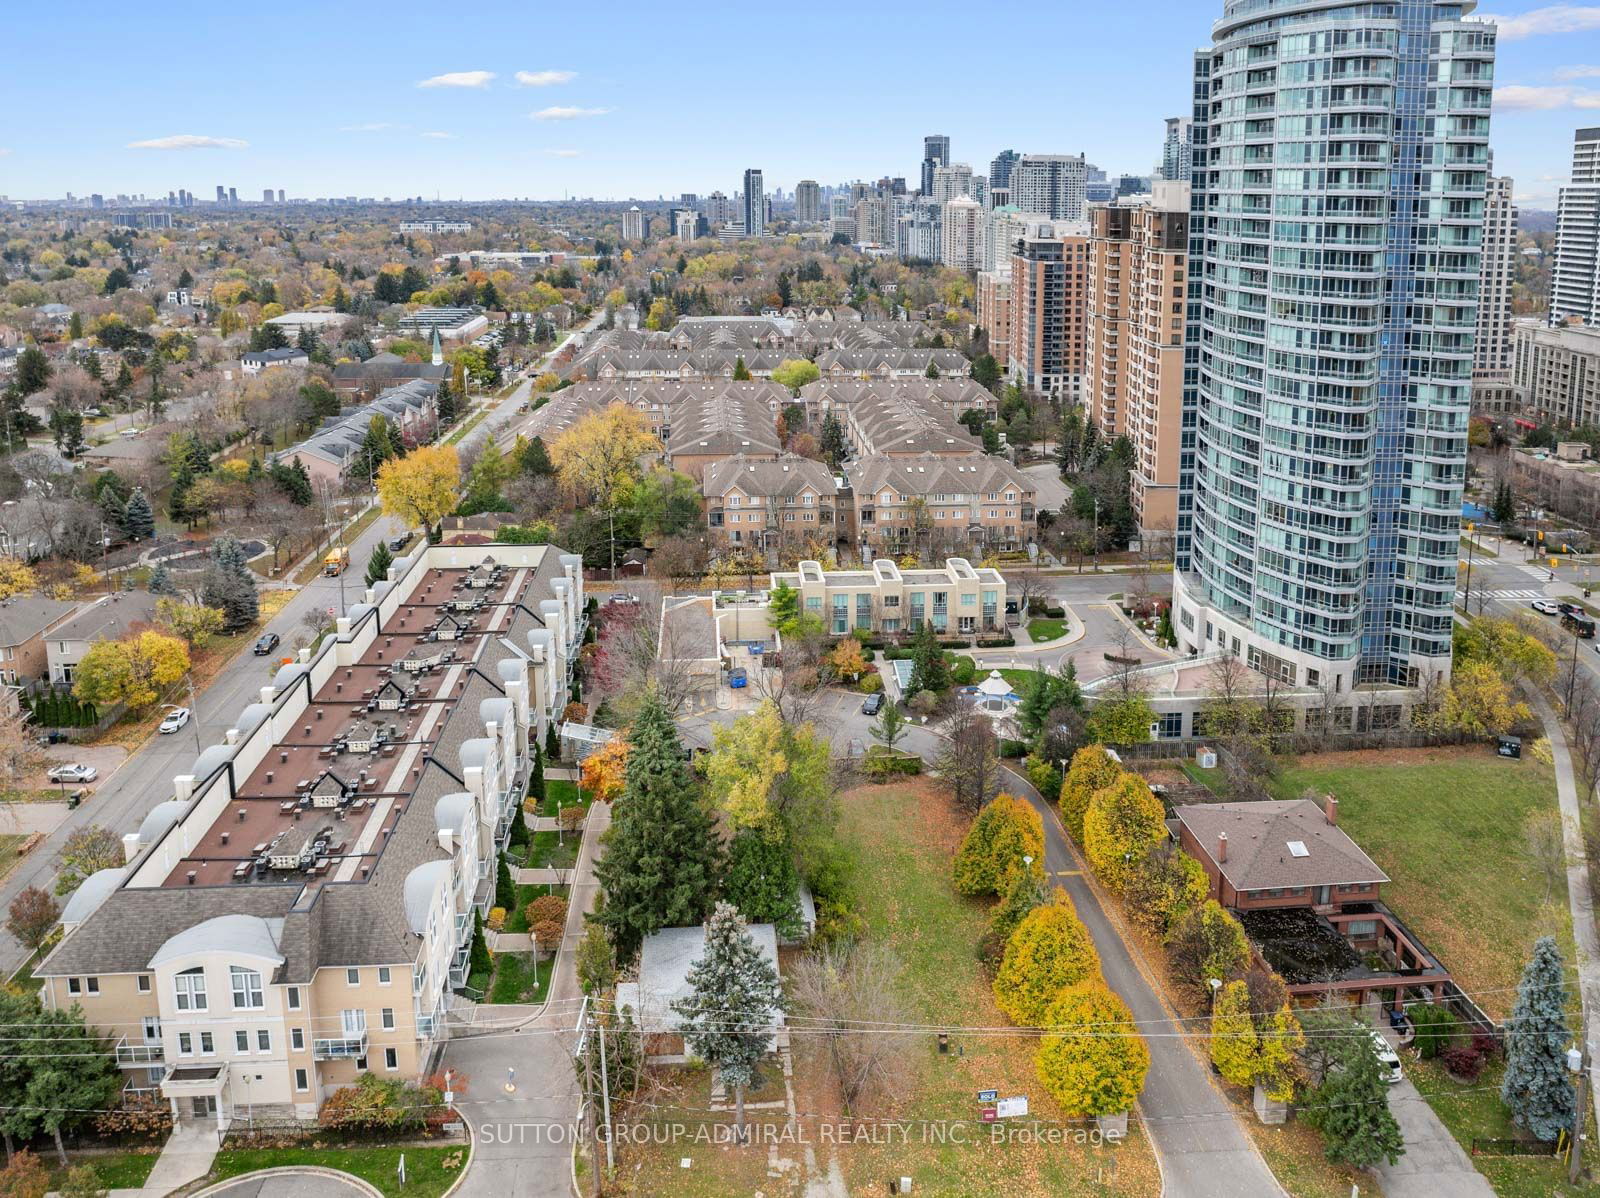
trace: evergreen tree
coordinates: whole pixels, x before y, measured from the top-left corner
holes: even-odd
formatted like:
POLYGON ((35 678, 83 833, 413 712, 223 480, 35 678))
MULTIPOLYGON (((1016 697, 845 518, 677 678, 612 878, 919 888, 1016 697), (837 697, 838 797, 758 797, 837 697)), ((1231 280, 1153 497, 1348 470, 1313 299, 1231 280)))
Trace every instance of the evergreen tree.
POLYGON ((912 695, 926 690, 938 694, 948 689, 951 683, 949 668, 931 623, 924 622, 915 631, 911 645, 913 667, 909 688, 912 695))
POLYGON ((247 567, 240 542, 225 535, 216 541, 212 549, 212 563, 206 573, 202 589, 202 602, 207 606, 220 608, 224 613, 225 630, 236 631, 253 623, 259 617, 259 599, 255 575, 247 567))
POLYGON ((447 425, 453 422, 458 414, 455 393, 448 378, 439 382, 435 403, 437 419, 441 425, 447 425))
POLYGON ((925 372, 925 377, 929 379, 939 379, 941 376, 938 366, 931 357, 925 372))
POLYGON ((519 464, 522 471, 534 477, 548 477, 554 475, 555 469, 541 437, 535 436, 526 442, 519 455, 519 464))
POLYGON ((742 355, 738 355, 736 360, 732 377, 734 381, 748 381, 753 379, 742 355))
POLYGON ((845 457, 847 451, 843 428, 836 414, 831 411, 824 418, 821 432, 820 449, 830 468, 837 470, 845 457))
POLYGON ((1305 1099, 1304 1120, 1323 1134, 1325 1157, 1332 1162, 1360 1168, 1372 1167, 1384 1159, 1393 1165, 1405 1150, 1401 1131, 1388 1106, 1387 1095, 1369 1026, 1352 1022, 1347 1034, 1338 1038, 1333 1063, 1323 1080, 1305 1099))
POLYGON ((756 828, 742 828, 734 835, 729 845, 727 869, 723 881, 723 900, 734 905, 751 923, 773 923, 783 934, 792 935, 800 931, 800 912, 797 898, 799 881, 787 835, 780 830, 775 834, 756 828))
POLYGON ((546 786, 543 748, 536 743, 534 747, 534 759, 528 789, 528 795, 536 801, 538 807, 542 808, 546 795, 546 786))
POLYGON ((550 760, 560 760, 560 742, 556 723, 552 722, 547 728, 544 753, 550 760))
POLYGON ((169 495, 168 510, 168 517, 176 523, 192 524, 197 517, 205 513, 192 513, 188 495, 195 482, 195 477, 187 457, 180 454, 173 464, 171 473, 172 485, 169 495))
POLYGON ((473 975, 481 975, 486 977, 492 973, 492 960, 486 942, 482 914, 474 908, 474 933, 469 958, 469 973, 473 975))
POLYGON ((684 1037, 697 1055, 718 1068, 723 1084, 733 1088, 736 1096, 736 1133, 741 1142, 744 1137, 744 1094, 757 1078, 756 1067, 767 1052, 774 1035, 776 1016, 785 1006, 776 968, 762 956, 737 909, 726 903, 718 903, 705 925, 705 954, 691 965, 686 978, 692 993, 672 1004, 675 1012, 685 1018, 684 1037))
POLYGON ((394 560, 386 542, 380 540, 373 550, 366 568, 365 581, 370 588, 378 582, 387 579, 389 570, 394 560))
POLYGON ((52 373, 52 369, 46 356, 36 345, 29 343, 16 358, 14 386, 23 398, 43 390, 48 383, 52 373))
POLYGON ((68 334, 69 340, 76 342, 84 337, 84 329, 82 317, 79 312, 74 311, 69 319, 68 334))
POLYGON ((606 927, 621 961, 632 961, 644 937, 665 927, 690 925, 703 920, 713 904, 720 870, 721 847, 708 811, 690 774, 672 717, 654 694, 647 695, 629 731, 629 748, 622 795, 618 800, 606 850, 595 871, 607 898, 598 918, 606 927))
POLYGON ((186 266, 181 271, 177 281, 176 286, 181 289, 193 287, 194 278, 186 266))
POLYGON ((153 512, 142 488, 136 488, 127 502, 122 521, 122 527, 125 535, 131 541, 139 541, 153 538, 155 531, 155 524, 153 512))
POLYGON ((1505 524, 1514 521, 1516 514, 1515 494, 1509 482, 1501 481, 1496 488, 1492 505, 1491 516, 1498 523, 1505 524))
POLYGON ((178 595, 178 590, 171 577, 170 572, 164 563, 158 563, 150 575, 147 588, 152 595, 174 597, 178 595))
POLYGON ((498 856, 494 905, 503 909, 509 913, 514 910, 517 900, 517 894, 510 870, 507 857, 503 854, 498 856))
POLYGON ((1500 1095, 1516 1122, 1542 1141, 1553 1141, 1574 1125, 1575 1099, 1572 1079, 1566 1065, 1566 1052, 1574 1040, 1566 1018, 1568 994, 1564 980, 1562 956, 1552 936, 1540 937, 1519 983, 1516 1003, 1505 1029, 1506 1065, 1500 1095))

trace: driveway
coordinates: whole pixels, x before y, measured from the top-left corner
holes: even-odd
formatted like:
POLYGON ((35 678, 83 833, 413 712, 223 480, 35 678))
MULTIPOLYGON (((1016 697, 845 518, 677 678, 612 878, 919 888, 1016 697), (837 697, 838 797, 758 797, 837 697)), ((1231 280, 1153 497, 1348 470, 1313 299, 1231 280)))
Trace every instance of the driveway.
POLYGON ((1494 1190, 1483 1176, 1475 1170, 1467 1154, 1438 1118, 1411 1081, 1407 1079, 1389 1087, 1389 1108, 1400 1126, 1406 1150, 1394 1166, 1381 1165, 1375 1170, 1386 1198, 1494 1198, 1494 1190))

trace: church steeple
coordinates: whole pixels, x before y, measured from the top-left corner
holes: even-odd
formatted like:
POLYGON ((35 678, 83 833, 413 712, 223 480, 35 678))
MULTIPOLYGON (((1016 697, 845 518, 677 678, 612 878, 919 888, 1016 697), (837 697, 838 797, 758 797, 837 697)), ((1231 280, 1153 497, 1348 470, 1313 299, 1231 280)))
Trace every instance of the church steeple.
POLYGON ((436 327, 432 334, 432 341, 431 345, 432 353, 432 365, 436 366, 440 366, 444 365, 444 360, 441 339, 436 327))

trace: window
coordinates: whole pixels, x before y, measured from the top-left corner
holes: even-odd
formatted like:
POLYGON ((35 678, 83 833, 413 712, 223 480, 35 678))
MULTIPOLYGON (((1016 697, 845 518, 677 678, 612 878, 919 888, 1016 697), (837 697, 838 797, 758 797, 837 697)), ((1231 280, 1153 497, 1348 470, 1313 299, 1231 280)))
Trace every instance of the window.
POLYGON ((185 1056, 192 1055, 193 1051, 192 1035, 189 1033, 179 1033, 178 1038, 179 1054, 185 1056))
POLYGON ((69 995, 78 995, 82 993, 82 984, 79 978, 75 977, 69 977, 67 983, 69 995))
POLYGON ((87 993, 91 995, 99 995, 99 985, 97 977, 91 976, 85 979, 86 985, 87 993))
POLYGON ((299 1010, 301 1005, 300 998, 300 988, 297 986, 291 986, 287 988, 287 1008, 291 1010, 299 1010))
POLYGON ((295 1069, 295 1088, 297 1092, 305 1092, 309 1090, 307 1069, 302 1068, 295 1069))
POLYGON ((391 971, 389 966, 381 966, 378 970, 378 984, 382 986, 390 985, 391 981, 391 971))
POLYGON ((271 1052, 271 1032, 267 1029, 257 1029, 257 1048, 259 1052, 266 1053, 271 1052))
POLYGON ((250 1049, 249 1038, 248 1032, 244 1030, 237 1030, 235 1034, 236 1044, 236 1051, 240 1053, 248 1053, 250 1049))
POLYGON ((1377 931, 1377 920, 1355 920, 1347 923, 1344 926, 1347 937, 1351 938, 1375 936, 1377 931))
POLYGON ((261 976, 258 972, 230 965, 230 975, 232 994, 232 1002, 234 1009, 261 1009, 264 1004, 261 976))
POLYGON ((151 990, 151 978, 147 975, 139 975, 137 979, 137 989, 139 993, 149 993, 151 990))
POLYGON ((365 1009, 343 1009, 341 1014, 343 1034, 348 1037, 356 1037, 365 1033, 367 1027, 365 1009))
POLYGON ((394 1012, 393 1008, 384 1007, 381 1011, 381 1025, 383 1029, 390 1030, 394 1029, 395 1025, 394 1012))
POLYGON ((393 1047, 386 1047, 384 1050, 384 1060, 386 1070, 393 1071, 398 1069, 398 1060, 397 1049, 393 1047))
POLYGON ((294 1051, 304 1051, 304 1033, 302 1028, 296 1027, 291 1029, 291 1046, 294 1051))
POLYGON ((211 1055, 215 1053, 215 1048, 213 1034, 209 1032, 200 1032, 200 1049, 201 1055, 211 1055))
POLYGON ((357 968, 347 968, 346 972, 347 982, 348 986, 354 987, 360 985, 360 970, 357 968))
POLYGON ((197 967, 179 974, 174 979, 176 1010, 207 1010, 207 1001, 204 975, 201 968, 197 967))

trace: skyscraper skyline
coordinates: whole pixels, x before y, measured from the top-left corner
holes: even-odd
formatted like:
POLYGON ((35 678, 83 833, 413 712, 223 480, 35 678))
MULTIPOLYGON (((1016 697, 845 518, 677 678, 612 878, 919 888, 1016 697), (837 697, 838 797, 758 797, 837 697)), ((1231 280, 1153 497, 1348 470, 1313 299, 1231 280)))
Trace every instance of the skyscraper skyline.
POLYGON ((949 165, 950 157, 950 137, 942 135, 925 135, 919 189, 924 196, 932 196, 934 172, 936 167, 949 165))
POLYGON ((746 235, 752 237, 760 237, 764 235, 766 220, 766 203, 762 171, 757 168, 747 168, 743 174, 743 184, 741 196, 743 225, 746 235))
POLYGON ((1559 191, 1556 250, 1552 274, 1551 313, 1554 318, 1576 317, 1588 324, 1600 324, 1600 127, 1583 127, 1574 133, 1570 182, 1559 191))

